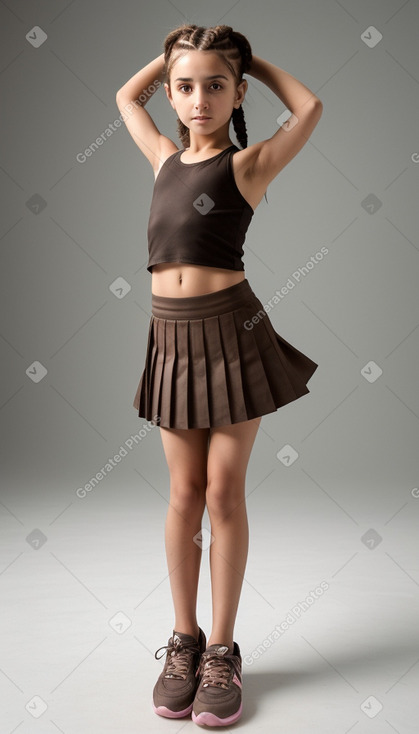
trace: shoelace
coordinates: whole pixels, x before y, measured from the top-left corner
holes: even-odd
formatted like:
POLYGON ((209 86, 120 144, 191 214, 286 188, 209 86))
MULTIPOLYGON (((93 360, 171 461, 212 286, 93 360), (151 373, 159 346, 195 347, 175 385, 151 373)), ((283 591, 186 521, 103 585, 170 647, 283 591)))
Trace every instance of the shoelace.
POLYGON ((220 656, 215 652, 206 653, 204 652, 201 657, 200 664, 196 675, 202 675, 201 683, 203 687, 212 686, 228 689, 228 684, 232 675, 232 664, 235 671, 236 663, 235 657, 231 654, 227 654, 220 656), (227 662, 229 659, 231 662, 227 662))
POLYGON ((188 669, 190 666, 190 658, 192 654, 196 653, 200 654, 200 649, 198 645, 193 643, 185 644, 179 639, 174 640, 171 637, 168 645, 160 647, 155 653, 155 658, 159 659, 164 655, 157 656, 157 653, 161 650, 166 650, 167 652, 166 669, 165 678, 176 678, 186 680, 188 669))

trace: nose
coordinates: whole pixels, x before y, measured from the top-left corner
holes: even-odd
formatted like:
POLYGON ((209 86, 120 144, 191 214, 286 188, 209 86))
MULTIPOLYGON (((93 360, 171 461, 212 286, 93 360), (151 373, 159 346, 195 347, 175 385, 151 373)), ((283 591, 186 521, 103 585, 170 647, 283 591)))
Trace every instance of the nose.
POLYGON ((208 105, 206 97, 206 90, 200 88, 198 84, 196 87, 195 94, 195 98, 194 105, 198 112, 201 109, 205 109, 209 106, 208 105))

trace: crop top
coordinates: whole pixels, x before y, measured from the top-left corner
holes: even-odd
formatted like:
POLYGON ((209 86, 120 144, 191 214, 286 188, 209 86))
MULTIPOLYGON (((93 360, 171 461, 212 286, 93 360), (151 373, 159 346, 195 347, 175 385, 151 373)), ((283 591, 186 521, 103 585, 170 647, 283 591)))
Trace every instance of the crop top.
POLYGON ((239 149, 234 144, 211 158, 193 163, 183 163, 180 159, 183 150, 177 151, 165 160, 155 180, 147 232, 149 257, 147 270, 152 273, 152 266, 158 263, 171 262, 187 263, 236 270, 244 270, 242 259, 244 253, 242 247, 254 210, 241 194, 236 184, 232 164, 232 154, 239 149))

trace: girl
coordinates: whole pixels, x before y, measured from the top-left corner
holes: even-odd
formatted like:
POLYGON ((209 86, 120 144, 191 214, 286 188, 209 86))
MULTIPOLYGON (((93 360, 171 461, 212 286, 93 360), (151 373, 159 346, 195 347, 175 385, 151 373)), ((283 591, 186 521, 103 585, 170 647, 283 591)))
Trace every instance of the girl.
POLYGON ((155 179, 148 228, 148 242, 152 308, 145 365, 133 403, 139 416, 158 422, 170 476, 170 500, 165 529, 165 543, 175 614, 173 634, 168 641, 165 664, 153 690, 153 708, 158 715, 175 718, 190 714, 197 724, 228 725, 238 720, 242 711, 242 658, 233 632, 248 552, 248 526, 245 501, 245 477, 250 454, 262 416, 308 393, 307 383, 318 365, 277 334, 244 274, 242 245, 252 217, 269 184, 305 144, 322 115, 322 103, 307 87, 283 70, 253 55, 248 39, 225 24, 210 28, 185 24, 171 31, 164 40, 164 52, 132 77, 118 92, 116 100, 130 134, 153 168, 155 179), (242 103, 248 86, 244 72, 265 83, 292 112, 290 119, 268 139, 248 146, 242 103), (208 641, 196 618, 197 591, 202 548, 201 521, 206 503, 211 523, 210 558, 213 626, 208 641), (144 106, 161 82, 176 113, 182 148, 160 133, 144 106), (230 142, 230 120, 241 148, 230 142))

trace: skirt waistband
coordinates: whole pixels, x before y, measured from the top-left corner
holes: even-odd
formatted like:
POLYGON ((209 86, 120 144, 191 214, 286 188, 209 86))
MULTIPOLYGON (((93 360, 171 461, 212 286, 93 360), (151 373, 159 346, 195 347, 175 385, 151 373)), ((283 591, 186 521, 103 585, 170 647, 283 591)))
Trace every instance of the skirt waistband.
POLYGON ((170 297, 160 296, 152 293, 152 313, 156 318, 169 319, 181 319, 206 318, 231 311, 245 304, 249 304, 256 296, 246 278, 232 286, 209 293, 188 297, 170 297))

